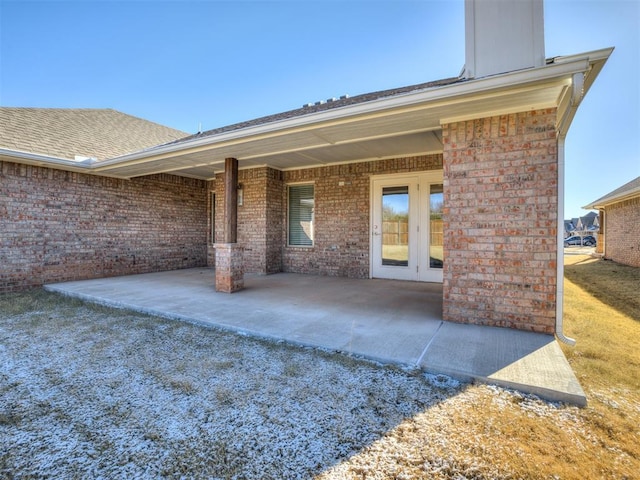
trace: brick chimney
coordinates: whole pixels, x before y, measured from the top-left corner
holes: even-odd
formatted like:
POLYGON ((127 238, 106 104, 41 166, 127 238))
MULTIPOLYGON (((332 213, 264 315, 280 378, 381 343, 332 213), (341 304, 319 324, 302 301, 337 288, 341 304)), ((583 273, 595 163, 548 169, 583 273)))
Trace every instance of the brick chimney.
POLYGON ((463 78, 478 78, 527 68, 543 66, 545 61, 543 0, 465 0, 465 25, 466 59, 463 78))

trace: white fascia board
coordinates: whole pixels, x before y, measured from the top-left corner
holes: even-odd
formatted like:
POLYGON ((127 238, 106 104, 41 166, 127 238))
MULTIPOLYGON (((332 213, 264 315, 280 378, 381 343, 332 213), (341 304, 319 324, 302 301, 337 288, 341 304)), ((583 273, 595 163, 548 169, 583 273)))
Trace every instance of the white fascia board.
MULTIPOLYGON (((57 169, 79 173, 98 174, 93 169, 92 161, 78 161, 57 157, 3 148, 0 148, 0 162, 4 159, 8 159, 17 163, 43 167, 57 169)), ((108 174, 105 176, 124 179, 128 179, 128 177, 108 174)))
POLYGON ((609 58, 615 47, 609 47, 602 49, 579 54, 564 56, 553 57, 553 64, 560 64, 571 63, 579 60, 588 59, 590 63, 605 61, 609 58))
POLYGON ((57 165, 67 167, 75 167, 82 171, 90 168, 90 164, 83 161, 79 161, 46 155, 2 148, 0 148, 0 156, 9 157, 21 161, 21 163, 27 163, 37 165, 57 165))
POLYGON ((250 137, 279 135, 289 130, 310 128, 318 124, 337 123, 346 122, 349 118, 367 115, 383 115, 385 111, 420 106, 427 107, 432 103, 460 102, 459 97, 470 97, 493 92, 497 93, 529 83, 546 82, 555 79, 561 79, 573 74, 588 71, 589 65, 590 53, 585 53, 569 60, 565 59, 559 63, 478 79, 465 81, 447 86, 430 88, 422 91, 399 94, 389 98, 383 98, 359 104, 341 107, 264 124, 231 131, 153 149, 125 155, 97 163, 92 167, 98 170, 108 166, 169 155, 182 151, 204 149, 210 145, 238 141, 250 137))

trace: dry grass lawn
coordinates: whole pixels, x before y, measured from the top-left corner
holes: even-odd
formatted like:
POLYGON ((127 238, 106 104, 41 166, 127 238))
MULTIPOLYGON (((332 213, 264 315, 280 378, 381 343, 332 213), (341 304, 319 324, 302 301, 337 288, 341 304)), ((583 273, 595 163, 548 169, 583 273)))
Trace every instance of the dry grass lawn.
POLYGON ((13 406, 0 401, 0 478, 29 478, 35 461, 46 462, 39 467, 77 468, 77 477, 158 477, 370 479, 640 479, 640 270, 582 256, 567 256, 565 286, 565 331, 579 342, 575 347, 562 347, 588 395, 588 407, 582 408, 543 401, 533 396, 484 385, 440 386, 414 372, 403 372, 316 351, 293 348, 215 332, 195 326, 91 306, 52 295, 37 293, 0 297, 0 358, 12 350, 5 339, 18 338, 24 351, 53 363, 38 366, 41 384, 29 385, 26 359, 16 358, 13 367, 0 366, 0 395, 15 399, 13 406), (61 377, 56 355, 68 350, 95 352, 61 377), (106 370, 95 373, 103 382, 86 383, 88 362, 96 360, 97 353, 106 370), (29 438, 20 448, 32 448, 35 454, 25 459, 9 443, 16 438, 29 438), (54 459, 54 451, 64 447, 70 433, 75 436, 74 450, 54 459), (51 438, 50 424, 76 429, 51 438), (121 367, 134 384, 114 375, 113 364, 121 367), (110 410, 100 410, 105 388, 109 389, 110 410), (57 403, 55 392, 66 392, 70 407, 57 403), (81 448, 95 455, 75 458, 70 452, 81 448), (32 345, 54 338, 45 351, 32 345), (39 401, 31 405, 26 396, 39 391, 39 401), (169 429, 162 421, 173 416, 179 421, 169 429), (42 329, 53 321, 56 329, 44 334, 42 329), (20 366, 23 377, 10 377, 20 366), (16 328, 25 331, 13 338, 16 328), (197 432, 191 437, 186 426, 197 432), (165 365, 155 363, 166 357, 165 365))
MULTIPOLYGON (((501 478, 534 479, 640 479, 640 269, 620 265, 583 255, 566 257, 565 300, 565 333, 577 339, 576 347, 563 346, 564 351, 587 394, 589 405, 585 408, 543 405, 515 392, 505 396, 501 390, 483 386, 472 386, 460 395, 409 419, 378 442, 334 470, 342 478, 501 478), (382 475, 375 473, 380 452, 392 450, 399 457, 394 467, 386 466, 382 475), (425 462, 436 463, 440 461, 443 466, 439 476, 424 477, 421 467, 425 462), (475 459, 478 468, 469 468, 469 458, 475 459)), ((330 474, 321 478, 335 478, 330 474)))

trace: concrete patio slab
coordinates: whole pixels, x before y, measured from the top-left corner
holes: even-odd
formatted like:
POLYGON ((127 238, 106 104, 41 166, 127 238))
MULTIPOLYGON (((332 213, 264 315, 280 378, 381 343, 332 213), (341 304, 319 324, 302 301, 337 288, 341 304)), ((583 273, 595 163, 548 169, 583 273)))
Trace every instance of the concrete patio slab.
POLYGON ((45 289, 95 302, 161 316, 214 326, 249 335, 356 355, 381 362, 420 368, 433 373, 442 373, 466 380, 475 380, 514 388, 549 399, 581 405, 586 405, 586 397, 554 337, 515 330, 448 323, 441 320, 442 286, 437 284, 384 280, 366 280, 281 273, 268 276, 245 276, 245 289, 232 294, 215 292, 215 276, 213 268, 190 269, 47 285, 45 289))
POLYGON ((544 398, 576 404, 582 406, 586 405, 586 397, 566 359, 558 343, 553 336, 502 328, 457 324, 444 322, 418 365, 423 369, 446 374, 455 377, 508 387, 536 394, 544 398))

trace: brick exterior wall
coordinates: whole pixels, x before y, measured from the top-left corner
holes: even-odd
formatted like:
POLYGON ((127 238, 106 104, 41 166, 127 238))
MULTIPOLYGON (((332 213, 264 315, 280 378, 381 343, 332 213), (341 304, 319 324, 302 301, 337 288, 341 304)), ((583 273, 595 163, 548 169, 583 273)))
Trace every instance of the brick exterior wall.
POLYGON ((284 185, 299 183, 314 183, 315 204, 314 217, 314 247, 287 247, 287 228, 286 213, 287 189, 283 188, 282 199, 283 204, 282 245, 285 245, 282 260, 282 270, 288 272, 357 278, 369 278, 370 218, 370 179, 372 175, 422 171, 442 169, 442 154, 431 155, 329 166, 283 172, 284 185))
MULTIPOLYGON (((243 186, 244 205, 238 207, 238 243, 244 247, 245 272, 263 274, 286 272, 357 278, 369 278, 369 266, 370 176, 375 175, 442 169, 442 155, 438 154, 287 171, 283 172, 266 167, 239 171, 239 182, 243 186), (315 202, 314 229, 314 247, 287 247, 287 186, 295 183, 314 183, 315 202)), ((213 182, 209 182, 208 189, 216 193, 216 225, 223 225, 224 176, 220 173, 213 182)), ((214 248, 210 245, 208 259, 209 266, 215 266, 214 248)), ((218 228, 215 233, 216 241, 223 241, 223 232, 218 228)))
POLYGON ((283 191, 286 189, 283 181, 283 172, 271 169, 268 169, 266 189, 267 200, 266 215, 266 273, 268 274, 282 271, 284 243, 282 238, 283 224, 286 224, 286 199, 283 201, 283 191))
POLYGON ((550 109, 448 124, 443 126, 444 156, 444 249, 443 318, 448 321, 507 327, 554 334, 556 309, 557 201, 558 174, 557 169, 556 110, 550 109))
MULTIPOLYGON (((279 271, 356 278, 369 278, 370 220, 370 178, 375 175, 443 170, 445 194, 443 316, 445 320, 516 328, 547 333, 554 333, 556 292, 557 165, 556 110, 542 110, 443 125, 444 153, 286 171, 264 167, 239 171, 245 201, 238 209, 238 243, 243 252, 245 273, 269 274, 279 271), (314 245, 308 248, 287 246, 287 186, 302 183, 315 184, 314 245)), ((214 243, 225 239, 220 228, 211 236, 211 192, 215 192, 215 226, 223 226, 224 176, 208 182, 162 174, 126 181, 0 161, 1 201, 0 206, 0 293, 48 283, 209 265, 215 266, 214 243)), ((637 219, 621 205, 625 226, 639 224, 637 219)), ((615 212, 608 219, 609 235, 616 233, 615 212)))
MULTIPOLYGON (((216 186, 217 182, 215 180, 207 182, 207 261, 207 266, 215 267, 215 250, 214 245, 216 241, 215 235, 213 233, 216 229, 216 225, 221 225, 217 222, 222 220, 222 216, 218 221, 217 214, 218 210, 223 208, 223 204, 218 199, 219 196, 216 191, 216 186), (214 198, 212 195, 215 195, 215 205, 213 204, 214 198), (212 217, 216 217, 212 224, 212 217)), ((220 236, 220 240, 224 237, 220 236)))
POLYGON ((163 174, 127 180, 122 180, 0 161, 0 293, 38 286, 47 283, 202 266, 206 264, 206 182, 163 174))
MULTIPOLYGON (((282 250, 281 235, 283 216, 282 191, 282 172, 266 167, 251 169, 239 170, 238 181, 242 186, 243 192, 243 205, 238 206, 238 243, 244 247, 245 271, 250 273, 267 274, 280 272, 282 250)), ((208 183, 209 197, 213 191, 216 197, 215 214, 215 238, 213 241, 209 232, 208 266, 215 267, 215 249, 212 243, 224 241, 224 226, 224 174, 217 174, 216 179, 208 183)), ((211 219, 211 207, 209 203, 208 218, 211 219)), ((208 232, 212 231, 209 219, 208 232)))
POLYGON ((605 228, 604 232, 605 242, 605 258, 619 263, 636 267, 640 267, 640 197, 627 200, 606 207, 605 214, 605 228))

